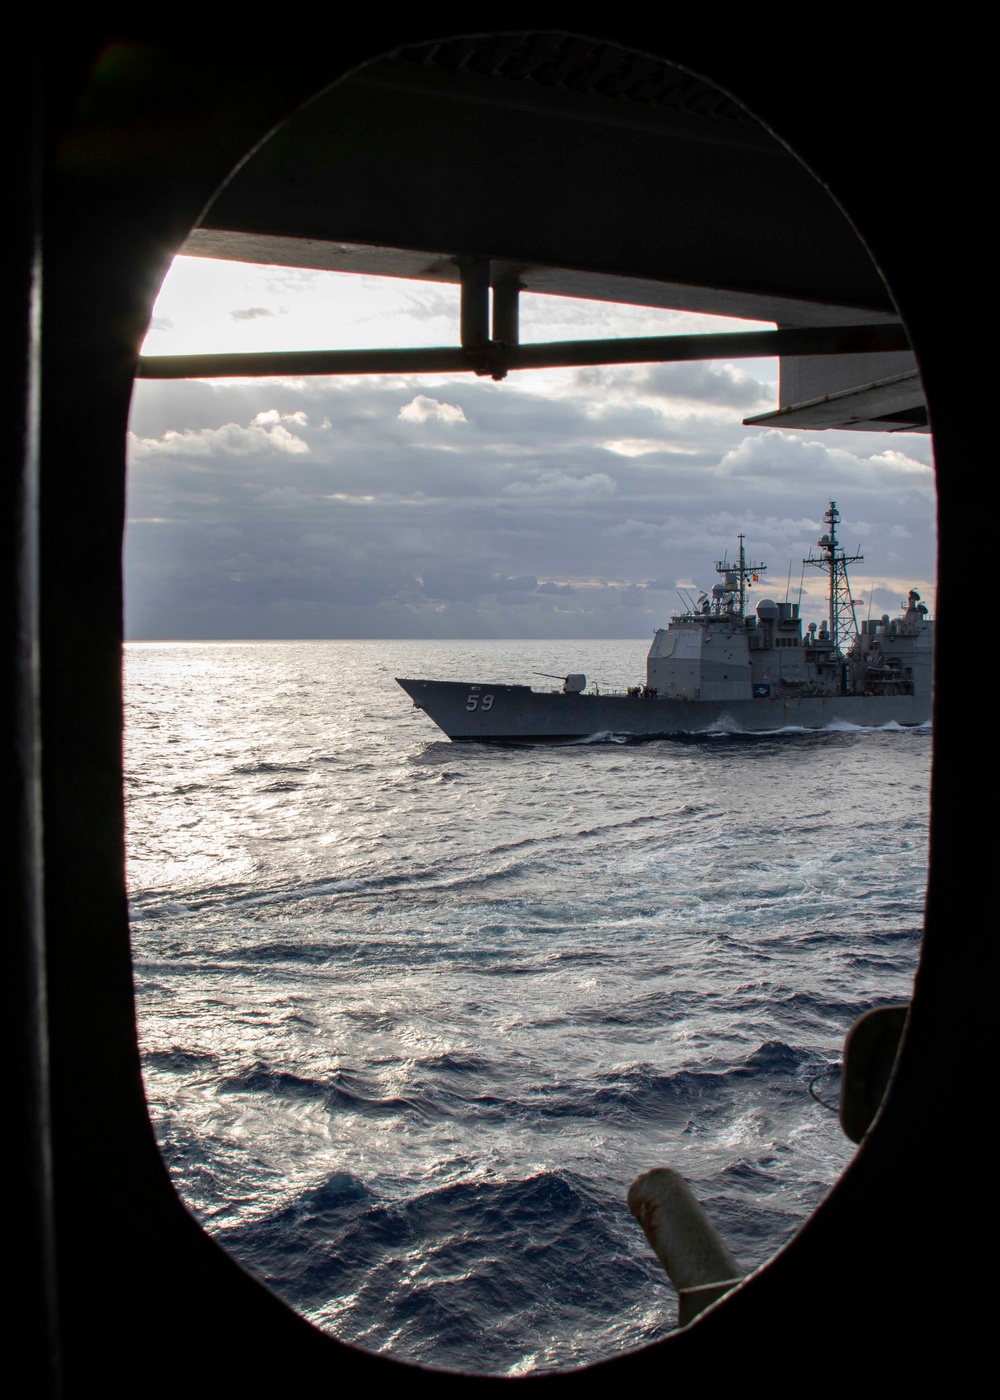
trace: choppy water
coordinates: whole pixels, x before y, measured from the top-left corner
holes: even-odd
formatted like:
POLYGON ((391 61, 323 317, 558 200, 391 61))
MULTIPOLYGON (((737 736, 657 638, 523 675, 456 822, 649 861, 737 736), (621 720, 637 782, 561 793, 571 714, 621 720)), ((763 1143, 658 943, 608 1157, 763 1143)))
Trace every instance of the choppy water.
POLYGON ((675 1296, 624 1204, 628 1182, 651 1165, 673 1165, 687 1176, 745 1267, 761 1263, 795 1231, 848 1161, 851 1147, 806 1090, 811 1076, 837 1065, 845 1029, 867 1007, 907 997, 917 957, 925 878, 930 733, 890 730, 521 748, 451 745, 393 683, 394 674, 524 681, 535 671, 583 670, 606 686, 642 679, 643 643, 306 642, 133 645, 126 650, 130 882, 136 974, 147 1091, 160 1145, 181 1196, 229 1250, 307 1316, 345 1340, 431 1365, 494 1373, 571 1366, 662 1336, 674 1325, 675 1296))

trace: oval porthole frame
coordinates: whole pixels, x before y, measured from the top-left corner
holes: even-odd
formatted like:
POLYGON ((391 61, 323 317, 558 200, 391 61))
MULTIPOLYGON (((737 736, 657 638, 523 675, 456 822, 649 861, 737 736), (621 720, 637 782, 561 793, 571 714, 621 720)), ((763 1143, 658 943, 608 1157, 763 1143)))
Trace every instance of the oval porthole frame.
MULTIPOLYGON (((39 1394, 57 1392, 56 1353, 68 1388, 126 1386, 140 1373, 150 1395, 176 1388, 178 1367, 204 1395, 223 1385, 253 1394, 288 1380, 407 1380, 416 1368, 345 1346, 311 1327, 231 1261, 190 1218, 169 1184, 146 1114, 135 1033, 123 864, 120 655, 124 448, 134 356, 168 261, 229 169, 291 111, 322 88, 319 59, 276 67, 266 99, 241 80, 226 87, 209 57, 172 72, 169 49, 111 43, 102 33, 69 43, 65 64, 87 92, 69 114, 51 96, 62 71, 41 75, 55 132, 44 187, 30 186, 29 239, 18 252, 25 312, 19 319, 27 369, 18 411, 26 466, 15 516, 16 616, 29 641, 12 644, 22 774, 19 929, 25 1018, 25 1179, 33 1181, 31 1236, 39 1266, 24 1304, 27 1334, 38 1348, 39 1394), (44 280, 38 285, 38 231, 43 233, 44 280)), ((843 1178, 789 1244, 747 1283, 683 1331, 657 1344, 578 1371, 529 1379, 531 1384, 577 1388, 654 1380, 666 1365, 671 1379, 738 1378, 769 1344, 774 1368, 815 1361, 815 1318, 866 1316, 881 1335, 840 1353, 836 1375, 901 1374, 900 1348, 927 1342, 922 1276, 956 1268, 951 1210, 926 1144, 929 1107, 954 1110, 978 1019, 971 1012, 977 989, 967 971, 981 923, 965 873, 983 835, 961 823, 977 774, 959 744, 958 691, 947 642, 938 657, 931 860, 924 947, 907 1034, 884 1109, 843 1178)), ((924 262, 902 244, 905 220, 888 210, 875 153, 915 172, 889 101, 871 104, 863 122, 844 113, 836 134, 822 129, 840 51, 832 47, 808 88, 764 62, 751 74, 736 47, 720 55, 717 37, 677 43, 652 35, 643 46, 707 76, 777 130, 838 197, 891 285, 918 357, 935 436, 939 498, 939 615, 948 627, 960 578, 968 487, 955 358, 936 342, 942 295, 923 286, 924 262)), ((385 34, 345 42, 338 60, 344 73, 386 49, 385 34)), ((30 174, 41 166, 41 132, 27 136, 23 163, 30 174)), ((940 260, 949 251, 947 208, 934 213, 940 260)), ((434 1372, 435 1387, 468 1386, 469 1377, 434 1372)), ((607 40, 634 47, 638 36, 608 25, 607 40)), ((930 168, 947 196, 950 170, 941 158, 930 168)), ((524 1384, 478 1377, 477 1385, 524 1384)))

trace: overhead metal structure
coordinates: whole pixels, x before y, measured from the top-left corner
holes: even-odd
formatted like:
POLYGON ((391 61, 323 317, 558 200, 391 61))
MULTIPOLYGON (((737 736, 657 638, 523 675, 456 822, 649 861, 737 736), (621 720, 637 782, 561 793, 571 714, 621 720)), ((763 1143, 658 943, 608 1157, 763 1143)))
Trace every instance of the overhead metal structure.
POLYGON ((907 336, 880 276, 847 221, 797 159, 736 102, 700 79, 650 55, 558 32, 477 36, 404 48, 365 67, 311 102, 260 146, 225 185, 180 250, 186 255, 461 284, 461 344, 413 350, 302 352, 255 356, 144 356, 137 373, 152 378, 279 374, 471 372, 499 378, 523 368, 779 355, 779 408, 747 422, 803 428, 926 429, 926 410, 907 336), (545 345, 521 345, 516 307, 522 290, 771 322, 778 334, 579 341, 545 345))
POLYGON ((151 379, 280 376, 441 373, 467 371, 501 380, 512 370, 735 358, 756 358, 786 355, 851 355, 877 347, 892 351, 908 344, 903 326, 890 325, 807 328, 772 331, 526 343, 468 333, 463 295, 462 345, 449 347, 151 355, 139 359, 136 377, 151 379))

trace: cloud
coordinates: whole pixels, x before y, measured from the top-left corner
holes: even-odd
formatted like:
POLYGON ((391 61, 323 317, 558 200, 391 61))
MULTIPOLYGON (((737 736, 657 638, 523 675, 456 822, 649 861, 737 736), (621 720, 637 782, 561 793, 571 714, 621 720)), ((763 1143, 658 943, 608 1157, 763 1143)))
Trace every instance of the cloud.
POLYGON ((662 542, 668 530, 664 525, 640 520, 631 517, 626 520, 617 524, 609 526, 607 532, 610 536, 623 539, 662 542))
POLYGON ((661 419, 676 420, 679 404, 687 414, 741 417, 756 409, 777 406, 777 361, 752 362, 764 374, 773 365, 773 379, 758 378, 739 364, 712 362, 689 362, 628 366, 598 366, 576 369, 565 383, 561 392, 589 395, 592 413, 603 418, 615 406, 633 410, 643 405, 661 419))
POLYGON ((934 497, 934 475, 932 466, 896 448, 886 449, 882 434, 829 434, 822 442, 811 436, 772 429, 747 435, 720 459, 716 474, 732 481, 758 481, 766 477, 773 492, 788 492, 790 480, 822 482, 824 478, 841 483, 839 490, 852 486, 868 495, 917 491, 931 505, 934 497), (869 443, 878 445, 878 450, 866 450, 869 443))
POLYGON ((257 413, 253 419, 251 426, 265 426, 282 423, 293 423, 300 427, 307 427, 309 420, 307 414, 301 410, 291 413, 282 414, 276 409, 272 408, 257 413))
POLYGON ((640 438, 624 438, 615 440, 608 440, 603 445, 607 450, 617 455, 632 458, 663 452, 668 445, 659 439, 640 438))
POLYGON ((191 457, 241 457, 261 453, 288 455, 309 454, 310 445, 283 425, 285 421, 304 427, 308 420, 303 412, 282 416, 275 410, 265 410, 255 416, 249 426, 243 427, 234 422, 225 423, 221 427, 182 430, 168 429, 159 438, 143 437, 129 432, 130 457, 137 461, 156 456, 191 457))
POLYGON ((769 563, 768 585, 783 589, 790 559, 795 584, 829 498, 843 512, 843 538, 867 556, 854 582, 865 598, 872 574, 900 597, 915 585, 933 606, 933 475, 928 438, 874 434, 798 434, 741 427, 739 406, 709 405, 699 411, 649 395, 644 370, 631 369, 600 389, 564 375, 557 395, 542 394, 529 375, 496 383, 458 376, 313 378, 298 381, 140 382, 133 399, 126 560, 130 636, 641 637, 664 623, 678 579, 702 588, 715 582, 714 561, 735 548, 741 530, 753 557, 769 563))
POLYGON ((399 410, 398 418, 408 422, 424 423, 430 420, 449 424, 468 421, 462 407, 419 394, 399 410))
POLYGON ((561 470, 543 472, 533 481, 514 481, 504 487, 504 493, 509 496, 566 497, 581 499, 604 497, 614 495, 616 491, 616 482, 605 473, 593 473, 581 478, 573 477, 561 470))
MULTIPOLYGON (((664 622, 678 580, 699 589, 715 582, 714 566, 744 533, 753 558, 772 565, 764 580, 778 597, 820 535, 827 500, 839 502, 844 542, 866 555, 853 580, 865 597, 874 574, 879 610, 893 611, 909 586, 917 586, 933 609, 934 497, 931 441, 927 436, 744 429, 740 419, 778 402, 776 359, 516 372, 500 383, 467 375, 398 375, 136 383, 130 423, 126 587, 130 636, 642 637, 664 622)), ((157 350, 304 348, 326 345, 455 344, 458 326, 458 287, 178 258, 189 291, 157 304, 157 350)), ((711 317, 526 294, 522 298, 524 340, 742 329, 711 317)))
POLYGON ((714 362, 683 362, 670 364, 655 365, 646 371, 642 389, 666 400, 684 400, 707 404, 749 408, 773 402, 777 396, 774 384, 759 381, 738 365, 714 362))

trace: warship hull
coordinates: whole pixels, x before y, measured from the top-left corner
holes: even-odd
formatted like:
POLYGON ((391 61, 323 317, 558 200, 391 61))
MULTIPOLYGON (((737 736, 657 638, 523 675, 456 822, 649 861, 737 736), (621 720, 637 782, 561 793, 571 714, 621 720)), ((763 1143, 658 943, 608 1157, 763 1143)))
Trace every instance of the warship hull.
POLYGON ((571 741, 604 734, 649 738, 722 732, 759 733, 789 728, 822 729, 846 724, 866 728, 894 724, 911 728, 931 720, 930 696, 910 695, 775 697, 727 701, 681 700, 660 697, 536 691, 525 685, 467 683, 426 679, 396 678, 416 705, 453 741, 525 743, 571 741))
POLYGON ((656 629, 646 659, 645 683, 609 693, 577 671, 563 676, 535 672, 563 682, 561 690, 540 690, 528 685, 396 678, 413 701, 451 740, 520 743, 572 741, 605 734, 640 739, 725 732, 753 734, 792 729, 821 730, 833 727, 919 726, 930 721, 934 628, 918 592, 911 588, 895 621, 887 614, 858 624, 846 566, 863 556, 848 556, 836 537, 840 513, 832 500, 822 518, 828 528, 818 542, 822 554, 803 559, 828 577, 828 614, 820 626, 813 621, 804 632, 799 602, 762 598, 748 616, 748 591, 757 585, 768 566, 747 560, 742 533, 736 558, 714 564, 722 581, 671 617, 668 627, 656 629))

